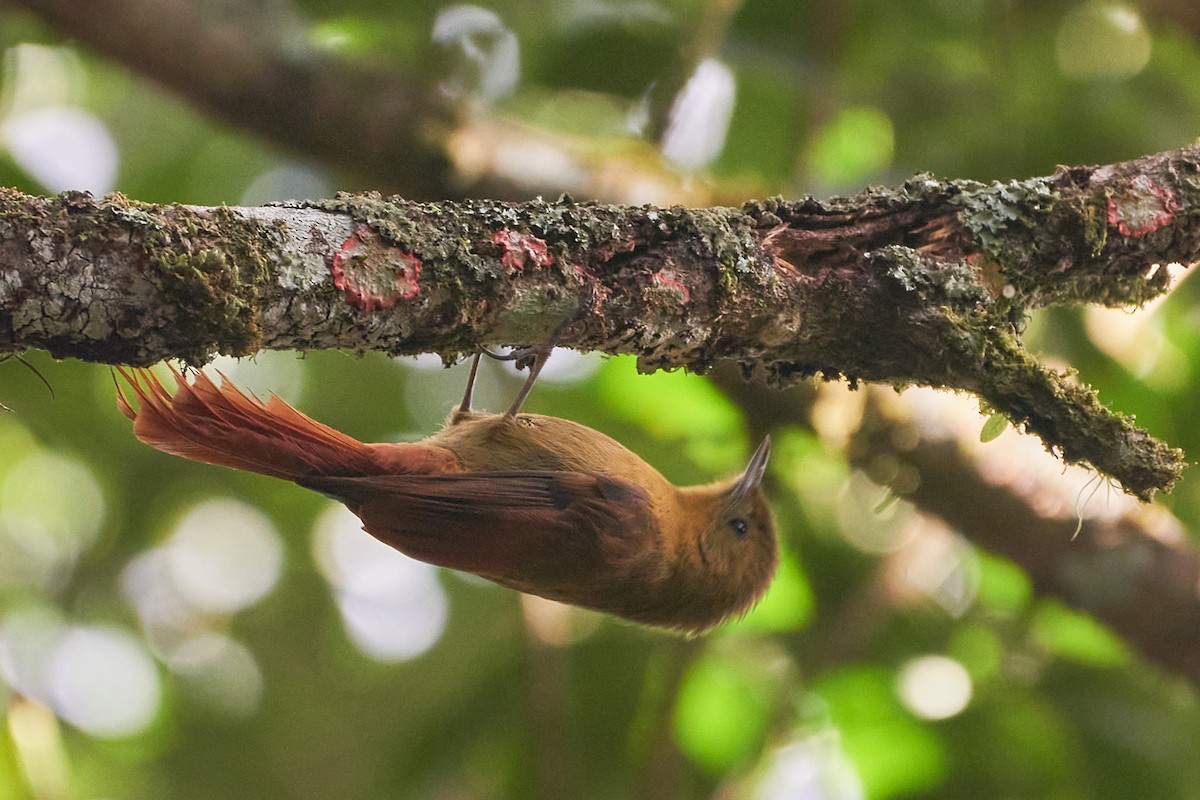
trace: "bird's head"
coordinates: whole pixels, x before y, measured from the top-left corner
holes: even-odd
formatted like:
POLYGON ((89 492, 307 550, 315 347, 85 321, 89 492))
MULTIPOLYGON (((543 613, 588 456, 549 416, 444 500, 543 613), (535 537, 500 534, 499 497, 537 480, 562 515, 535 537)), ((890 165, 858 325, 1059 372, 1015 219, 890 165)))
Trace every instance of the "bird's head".
POLYGON ((763 595, 773 576, 778 562, 778 549, 774 519, 761 486, 770 452, 769 436, 759 445, 742 474, 728 480, 682 490, 684 513, 691 518, 688 527, 690 535, 680 546, 692 550, 681 554, 691 579, 705 582, 703 596, 711 599, 711 608, 696 609, 699 619, 698 630, 710 627, 729 617, 744 613, 763 595))

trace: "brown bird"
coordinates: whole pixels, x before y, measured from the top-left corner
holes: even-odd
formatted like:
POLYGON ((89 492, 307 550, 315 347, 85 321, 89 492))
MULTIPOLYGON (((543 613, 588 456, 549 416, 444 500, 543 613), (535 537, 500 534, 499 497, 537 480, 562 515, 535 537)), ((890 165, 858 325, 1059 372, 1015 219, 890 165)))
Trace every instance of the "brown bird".
POLYGON ((603 433, 565 419, 517 412, 544 359, 543 353, 531 365, 529 382, 505 415, 470 411, 477 355, 463 402, 439 432, 417 443, 364 443, 310 418, 273 395, 266 403, 237 389, 223 374, 220 387, 201 372, 190 385, 176 369, 173 396, 149 370, 120 370, 140 402, 136 411, 118 385, 117 402, 140 440, 169 454, 290 480, 345 504, 373 536, 409 556, 432 564, 471 572, 516 590, 654 625, 697 633, 748 610, 764 592, 778 563, 773 519, 760 486, 769 454, 769 439, 762 441, 741 476, 701 486, 676 487, 637 455, 603 433))

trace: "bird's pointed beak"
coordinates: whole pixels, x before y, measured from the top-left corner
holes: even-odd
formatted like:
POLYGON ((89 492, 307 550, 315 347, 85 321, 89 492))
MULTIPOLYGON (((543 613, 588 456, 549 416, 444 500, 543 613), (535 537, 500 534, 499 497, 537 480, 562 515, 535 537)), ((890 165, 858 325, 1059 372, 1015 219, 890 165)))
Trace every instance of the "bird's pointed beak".
POLYGON ((747 466, 734 485, 730 498, 736 502, 760 487, 766 470, 771 448, 771 440, 768 435, 760 444, 752 456, 747 466))

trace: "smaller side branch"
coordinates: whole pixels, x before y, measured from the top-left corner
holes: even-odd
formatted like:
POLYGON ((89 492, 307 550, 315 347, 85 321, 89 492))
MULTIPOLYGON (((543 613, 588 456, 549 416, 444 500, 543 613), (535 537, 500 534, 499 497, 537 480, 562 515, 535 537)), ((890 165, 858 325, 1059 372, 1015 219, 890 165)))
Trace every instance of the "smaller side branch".
POLYGON ((1014 422, 1040 437, 1066 463, 1091 465, 1106 475, 1119 476, 1125 490, 1143 500, 1149 500, 1153 493, 1176 484, 1186 465, 1184 453, 1151 437, 1128 417, 1112 411, 1101 404, 1095 391, 1065 375, 1042 367, 1016 341, 1010 330, 998 329, 990 337, 986 364, 979 372, 977 394, 993 407, 1002 411, 1014 422))

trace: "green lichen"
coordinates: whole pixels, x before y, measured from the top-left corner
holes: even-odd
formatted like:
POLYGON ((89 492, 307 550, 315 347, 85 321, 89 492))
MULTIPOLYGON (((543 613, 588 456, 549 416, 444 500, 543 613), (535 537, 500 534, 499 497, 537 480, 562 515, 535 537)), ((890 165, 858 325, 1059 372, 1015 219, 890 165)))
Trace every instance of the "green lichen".
POLYGON ((962 261, 944 261, 925 258, 916 250, 901 246, 887 246, 867 255, 868 263, 883 265, 881 272, 903 291, 913 293, 923 301, 931 300, 940 303, 948 303, 957 307, 969 307, 974 305, 989 306, 993 300, 992 294, 979 281, 976 271, 962 261))
POLYGON ((950 319, 951 325, 962 332, 954 342, 977 355, 976 368, 964 387, 972 386, 989 405, 1005 414, 1011 421, 1038 435, 1064 462, 1090 464, 1103 473, 1117 478, 1127 492, 1146 502, 1158 491, 1170 491, 1186 465, 1183 452, 1156 440, 1126 416, 1105 408, 1092 388, 1077 382, 1074 375, 1048 370, 1021 346, 1012 328, 985 323, 986 316, 976 314, 950 319))
POLYGON ((1080 200, 1079 217, 1082 222, 1084 244, 1089 257, 1097 259, 1103 252, 1108 240, 1108 226, 1106 209, 1102 203, 1086 199, 1080 200))
POLYGON ((716 285, 726 296, 735 294, 743 280, 756 272, 760 265, 753 256, 757 251, 759 243, 752 222, 743 209, 714 208, 710 209, 692 209, 687 211, 689 225, 694 227, 698 241, 704 243, 709 249, 717 271, 716 285))
POLYGON ((0 187, 0 240, 10 240, 16 231, 27 231, 36 227, 39 220, 37 214, 31 210, 28 196, 10 187, 0 187))
POLYGON ((959 191, 948 197, 949 203, 963 207, 960 219, 974 237, 979 259, 983 259, 1000 267, 1005 287, 1012 287, 1004 298, 1016 307, 1023 307, 1029 297, 1036 297, 1046 287, 1042 266, 1046 254, 1040 254, 1038 232, 1046 228, 1057 199, 1049 182, 1044 177, 1025 181, 997 182, 987 185, 970 182, 956 183, 959 191))
POLYGON ((506 306, 506 312, 492 332, 510 342, 535 342, 544 337, 546 330, 552 330, 564 320, 573 317, 579 310, 579 299, 574 294, 562 291, 557 287, 537 287, 515 291, 512 299, 506 306))
POLYGON ((963 183, 961 192, 950 200, 964 207, 963 221, 974 235, 984 251, 1003 264, 1007 264, 1011 259, 1006 257, 1011 238, 1007 234, 1011 226, 1028 227, 1033 220, 1044 218, 1053 208, 1055 196, 1050 184, 1043 177, 1024 181, 996 182, 989 185, 963 183))
POLYGON ((205 212, 181 206, 158 206, 134 202, 120 195, 110 195, 95 204, 99 213, 115 226, 133 229, 140 239, 146 258, 146 277, 158 286, 165 302, 173 308, 180 337, 179 354, 187 362, 199 365, 209 360, 215 352, 238 356, 254 354, 261 348, 258 291, 263 282, 271 279, 270 244, 272 233, 265 224, 243 218, 225 206, 205 212))

